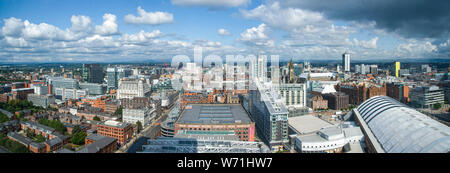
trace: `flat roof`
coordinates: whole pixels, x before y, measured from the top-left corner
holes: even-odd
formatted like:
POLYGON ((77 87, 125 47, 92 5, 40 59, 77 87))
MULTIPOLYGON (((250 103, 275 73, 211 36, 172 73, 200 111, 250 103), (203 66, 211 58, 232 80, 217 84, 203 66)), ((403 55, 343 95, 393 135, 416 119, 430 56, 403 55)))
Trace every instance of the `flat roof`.
POLYGON ((325 127, 331 126, 332 124, 325 121, 321 119, 311 115, 304 115, 302 116, 292 117, 288 118, 288 122, 289 126, 299 133, 299 134, 303 134, 315 132, 325 127))
POLYGON ((240 123, 247 124, 252 122, 247 113, 240 104, 191 104, 186 106, 185 110, 181 113, 180 117, 177 123, 188 124, 229 124, 240 123))

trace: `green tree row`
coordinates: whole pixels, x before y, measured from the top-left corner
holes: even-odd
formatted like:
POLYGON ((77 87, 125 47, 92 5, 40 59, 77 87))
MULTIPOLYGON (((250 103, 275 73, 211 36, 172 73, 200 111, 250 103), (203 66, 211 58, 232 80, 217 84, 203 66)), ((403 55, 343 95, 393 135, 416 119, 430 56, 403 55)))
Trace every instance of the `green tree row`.
POLYGON ((42 118, 38 121, 39 123, 40 124, 51 127, 62 133, 63 133, 67 131, 65 125, 58 120, 50 120, 42 118))
POLYGON ((77 124, 73 129, 72 131, 72 135, 71 140, 70 138, 71 143, 79 145, 83 145, 85 143, 85 139, 87 135, 87 133, 82 130, 77 124))

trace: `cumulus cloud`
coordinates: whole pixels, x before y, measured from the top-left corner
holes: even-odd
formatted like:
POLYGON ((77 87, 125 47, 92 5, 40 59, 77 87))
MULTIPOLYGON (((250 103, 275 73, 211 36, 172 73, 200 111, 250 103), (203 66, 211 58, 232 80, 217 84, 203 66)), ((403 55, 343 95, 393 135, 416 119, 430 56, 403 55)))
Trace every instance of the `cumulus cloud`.
POLYGON ((39 40, 46 40, 67 41, 73 40, 77 39, 75 37, 68 29, 64 30, 61 29, 52 25, 45 23, 36 24, 32 23, 25 19, 24 24, 24 28, 22 31, 22 33, 25 38, 39 40))
POLYGON ((218 30, 218 34, 222 36, 228 36, 232 34, 228 33, 230 32, 225 29, 222 28, 218 30))
POLYGON ((112 14, 106 13, 108 14, 104 14, 103 19, 103 23, 104 24, 95 26, 95 33, 101 35, 113 35, 118 34, 118 26, 116 22, 116 16, 112 14))
POLYGON ((438 46, 434 45, 429 41, 422 41, 414 39, 410 39, 405 43, 398 44, 395 55, 396 57, 405 58, 420 58, 427 57, 430 55, 435 54, 438 50, 438 46))
POLYGON ((332 23, 325 19, 321 13, 315 12, 294 8, 282 8, 278 2, 275 2, 267 5, 263 4, 251 10, 240 10, 240 12, 244 18, 251 19, 258 19, 269 25, 273 27, 280 28, 289 31, 293 30, 297 28, 304 27, 311 25, 315 25, 326 26, 332 23))
POLYGON ((4 25, 2 28, 2 34, 6 36, 10 36, 17 37, 21 35, 22 31, 23 30, 25 26, 21 19, 16 19, 18 18, 11 17, 11 18, 2 20, 4 21, 4 25))
POLYGON ((261 24, 257 27, 253 27, 248 29, 242 33, 241 32, 239 40, 248 45, 252 46, 256 46, 273 47, 274 45, 274 40, 271 40, 268 35, 270 30, 269 29, 265 23, 261 24))
POLYGON ((250 0, 171 0, 172 4, 176 5, 187 6, 199 6, 218 7, 236 7, 249 4, 252 1, 250 0))
POLYGON ((144 43, 149 41, 153 39, 161 37, 163 35, 161 31, 159 30, 155 30, 151 32, 146 32, 142 30, 138 33, 134 34, 126 34, 122 35, 121 40, 125 42, 134 43, 144 43))
POLYGON ((91 30, 91 21, 90 17, 81 15, 75 16, 77 15, 73 15, 71 18, 71 25, 72 23, 71 31, 78 33, 83 32, 90 32, 91 30))
POLYGON ((358 39, 354 38, 354 43, 356 46, 360 46, 364 48, 372 49, 376 49, 377 47, 377 45, 378 37, 375 37, 370 40, 366 41, 366 40, 359 41, 358 39))
POLYGON ((125 22, 135 24, 144 24, 157 25, 169 23, 172 23, 174 19, 173 18, 173 14, 170 13, 157 11, 158 12, 147 12, 139 6, 137 10, 138 12, 138 16, 135 16, 131 14, 126 15, 124 19, 125 19, 125 22))

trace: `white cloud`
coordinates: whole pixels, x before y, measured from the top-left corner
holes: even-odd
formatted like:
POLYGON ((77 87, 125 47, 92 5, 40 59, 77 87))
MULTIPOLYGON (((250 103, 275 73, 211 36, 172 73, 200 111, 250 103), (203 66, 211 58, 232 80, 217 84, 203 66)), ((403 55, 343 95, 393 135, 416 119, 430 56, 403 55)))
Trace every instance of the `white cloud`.
POLYGON ((79 33, 80 32, 90 32, 91 28, 91 21, 90 17, 81 15, 77 16, 73 15, 71 18, 72 28, 71 26, 71 31, 79 33))
POLYGON ((402 43, 397 46, 397 49, 395 55, 396 57, 405 58, 426 58, 430 55, 435 53, 438 51, 438 47, 430 42, 425 40, 423 41, 413 39, 409 39, 405 42, 407 43, 402 43))
POLYGON ((27 20, 25 20, 24 23, 25 27, 23 30, 23 36, 28 39, 44 40, 48 40, 65 41, 75 40, 75 36, 68 30, 62 30, 59 28, 49 24, 45 23, 35 24, 31 23, 27 20))
POLYGON ((28 42, 23 38, 17 38, 9 37, 5 37, 5 40, 8 45, 12 47, 25 47, 29 46, 28 42))
POLYGON ((252 1, 250 0, 171 0, 172 4, 176 5, 187 6, 200 6, 219 7, 235 7, 249 4, 252 1))
POLYGON ((157 30, 155 30, 151 32, 146 32, 142 30, 139 33, 135 34, 126 34, 122 35, 122 36, 121 40, 126 42, 137 43, 142 43, 150 41, 152 39, 158 38, 162 36, 163 35, 161 31, 157 30))
POLYGON ((3 27, 2 28, 2 34, 6 36, 12 36, 17 37, 21 35, 22 31, 24 28, 25 27, 24 24, 21 19, 17 19, 17 18, 12 17, 8 19, 4 19, 4 23, 5 23, 3 27))
POLYGON ((366 41, 365 40, 359 41, 358 39, 354 38, 354 45, 356 46, 360 46, 364 48, 372 49, 376 49, 377 47, 377 45, 378 37, 375 37, 370 40, 366 41))
POLYGON ((113 35, 118 34, 118 26, 116 22, 116 16, 112 14, 107 14, 109 13, 105 14, 104 13, 103 19, 103 23, 104 24, 95 26, 95 32, 96 34, 105 35, 113 35))
POLYGON ((240 10, 240 12, 244 18, 251 19, 258 19, 265 23, 266 23, 272 27, 280 28, 289 31, 300 28, 301 27, 305 27, 311 25, 322 26, 326 26, 331 24, 321 13, 308 11, 300 9, 292 8, 281 8, 279 2, 275 2, 269 5, 261 5, 250 11, 244 10, 240 10))
POLYGON ((270 31, 266 24, 262 23, 264 24, 261 24, 257 27, 253 27, 248 29, 244 32, 240 34, 240 36, 239 40, 243 42, 248 45, 256 46, 260 46, 273 47, 274 45, 274 41, 270 39, 268 35, 270 31))
POLYGON ((98 47, 102 48, 109 47, 119 47, 120 45, 120 43, 115 40, 112 36, 103 36, 96 34, 97 35, 90 36, 78 41, 78 44, 76 45, 83 47, 98 47))
POLYGON ((222 36, 229 36, 230 35, 229 31, 228 31, 225 29, 222 28, 218 30, 218 34, 222 36))
POLYGON ((172 23, 174 19, 173 18, 173 14, 170 13, 157 11, 158 12, 147 12, 139 6, 137 10, 138 12, 138 16, 135 16, 131 14, 126 15, 124 19, 126 23, 140 24, 144 24, 157 25, 161 24, 172 23))

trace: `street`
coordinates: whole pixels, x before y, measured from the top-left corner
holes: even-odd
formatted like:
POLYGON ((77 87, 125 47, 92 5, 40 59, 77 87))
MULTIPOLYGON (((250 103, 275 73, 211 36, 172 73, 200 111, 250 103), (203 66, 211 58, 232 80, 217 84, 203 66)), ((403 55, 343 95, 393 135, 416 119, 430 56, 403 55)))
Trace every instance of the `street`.
POLYGON ((141 146, 146 144, 147 140, 156 137, 159 132, 161 128, 160 123, 164 121, 167 117, 167 115, 168 111, 163 111, 162 116, 155 121, 157 122, 152 122, 150 126, 146 127, 142 132, 135 136, 133 138, 130 142, 120 148, 117 152, 117 153, 121 153, 126 150, 126 153, 135 153, 141 149, 141 146))

